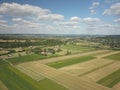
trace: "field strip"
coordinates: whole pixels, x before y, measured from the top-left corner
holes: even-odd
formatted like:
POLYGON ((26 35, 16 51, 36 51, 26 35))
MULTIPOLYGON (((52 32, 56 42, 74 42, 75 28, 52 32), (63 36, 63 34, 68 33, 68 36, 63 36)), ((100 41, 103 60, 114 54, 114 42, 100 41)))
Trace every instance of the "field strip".
POLYGON ((70 90, 112 90, 108 88, 103 86, 96 83, 90 83, 80 79, 79 77, 73 76, 67 73, 62 72, 54 68, 52 68, 46 65, 35 62, 30 62, 26 63, 18 64, 24 66, 25 69, 27 66, 27 70, 29 67, 29 70, 33 70, 36 71, 32 73, 34 73, 37 72, 46 77, 49 79, 50 79, 67 88, 70 90))
POLYGON ((115 54, 120 53, 120 51, 115 51, 101 55, 98 55, 94 57, 100 58, 104 57, 115 54))
POLYGON ((93 72, 83 76, 80 78, 85 78, 83 79, 89 78, 93 81, 95 82, 98 81, 103 78, 117 70, 120 69, 120 62, 119 61, 117 62, 116 60, 116 62, 110 65, 105 67, 93 72))
POLYGON ((15 68, 16 68, 24 73, 33 79, 37 81, 39 81, 45 78, 45 77, 40 74, 39 74, 35 72, 33 71, 35 70, 31 70, 27 69, 27 67, 24 68, 24 66, 17 65, 19 66, 15 66, 15 68))
POLYGON ((72 65, 61 68, 58 70, 64 71, 76 76, 82 75, 87 73, 93 70, 99 69, 100 68, 104 66, 105 65, 111 64, 112 63, 116 61, 102 59, 95 59, 93 60, 87 61, 85 62, 72 65))
POLYGON ((111 63, 106 64, 100 67, 95 68, 90 71, 87 72, 80 75, 79 76, 79 77, 87 74, 93 72, 97 70, 105 67, 114 63, 115 62, 111 62, 111 63))
POLYGON ((8 89, 0 80, 0 90, 8 90, 8 89))
MULTIPOLYGON (((68 59, 76 57, 81 57, 82 56, 89 55, 97 53, 99 53, 107 51, 108 50, 97 50, 99 51, 86 52, 72 55, 64 56, 59 57, 55 58, 48 59, 40 60, 39 60, 40 63, 44 64, 57 61, 68 59)), ((37 62, 38 62, 38 61, 37 61, 37 62)))
POLYGON ((118 83, 112 87, 112 90, 120 90, 120 82, 118 83))

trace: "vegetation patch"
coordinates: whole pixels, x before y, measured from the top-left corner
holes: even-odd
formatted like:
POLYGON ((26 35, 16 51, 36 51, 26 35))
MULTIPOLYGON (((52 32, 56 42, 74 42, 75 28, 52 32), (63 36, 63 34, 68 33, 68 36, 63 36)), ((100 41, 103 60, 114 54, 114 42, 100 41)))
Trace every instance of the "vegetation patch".
POLYGON ((102 79, 97 82, 98 83, 111 88, 120 81, 120 69, 116 71, 102 79))
POLYGON ((67 90, 67 89, 60 85, 46 78, 38 82, 34 80, 18 70, 10 66, 1 66, 0 69, 0 80, 7 86, 9 90, 67 90))
POLYGON ((24 62, 38 60, 40 60, 53 57, 56 57, 56 55, 51 55, 47 56, 38 54, 30 54, 32 55, 28 55, 17 57, 6 59, 9 61, 14 64, 24 62))
POLYGON ((64 60, 54 62, 48 63, 47 64, 47 65, 55 68, 59 68, 70 65, 78 63, 83 62, 94 59, 96 57, 90 56, 84 56, 82 57, 78 57, 64 60))
POLYGON ((104 57, 104 58, 109 59, 116 60, 120 60, 120 53, 116 53, 118 54, 114 54, 109 56, 104 57))
POLYGON ((70 50, 75 52, 76 51, 82 52, 87 51, 94 50, 94 48, 90 47, 86 47, 78 45, 73 45, 69 44, 71 45, 63 45, 62 48, 65 49, 70 50))

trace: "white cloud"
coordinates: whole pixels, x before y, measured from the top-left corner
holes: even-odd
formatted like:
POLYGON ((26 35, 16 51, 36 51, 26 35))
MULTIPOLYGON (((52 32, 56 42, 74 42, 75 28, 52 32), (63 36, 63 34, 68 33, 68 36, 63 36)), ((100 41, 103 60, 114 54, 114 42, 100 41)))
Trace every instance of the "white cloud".
POLYGON ((99 18, 95 18, 87 17, 89 18, 85 18, 82 20, 86 23, 93 23, 93 24, 97 23, 101 21, 99 18))
POLYGON ((52 20, 50 21, 59 20, 64 20, 64 16, 59 14, 52 14, 52 12, 48 9, 44 9, 39 7, 26 4, 11 3, 2 3, 4 4, 0 4, 0 13, 4 15, 8 15, 14 17, 15 16, 19 17, 17 16, 22 17, 31 17, 36 19, 47 20, 52 20))
POLYGON ((0 24, 6 24, 8 22, 5 20, 0 20, 0 24))
POLYGON ((21 18, 12 18, 12 21, 15 22, 20 22, 24 20, 21 18))
POLYGON ((43 9, 39 7, 26 4, 20 5, 22 4, 12 3, 4 3, 0 5, 0 13, 2 14, 6 14, 14 16, 32 16, 41 15, 45 14, 50 13, 50 10, 46 9, 43 9))
POLYGON ((103 13, 103 15, 115 15, 120 17, 120 3, 117 3, 113 5, 108 9, 106 9, 103 13))
POLYGON ((81 19, 79 17, 73 16, 75 17, 71 17, 70 20, 71 21, 75 22, 79 22, 81 19))
POLYGON ((64 20, 64 16, 59 14, 48 14, 46 15, 41 15, 37 18, 40 20, 45 20, 49 21, 50 20, 51 21, 64 20))
POLYGON ((96 14, 97 10, 97 9, 100 4, 99 2, 93 2, 91 6, 92 7, 89 7, 91 14, 96 14))
POLYGON ((113 20, 115 22, 120 23, 120 18, 113 20))

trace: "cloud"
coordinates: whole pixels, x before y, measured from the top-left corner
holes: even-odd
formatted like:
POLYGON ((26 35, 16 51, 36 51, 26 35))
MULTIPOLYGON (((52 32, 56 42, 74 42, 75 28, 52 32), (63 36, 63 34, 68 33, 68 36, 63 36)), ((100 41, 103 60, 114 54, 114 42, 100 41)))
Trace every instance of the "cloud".
POLYGON ((119 23, 120 23, 120 18, 113 20, 114 22, 119 23))
POLYGON ((39 7, 26 4, 11 3, 2 3, 4 4, 0 4, 0 13, 4 15, 8 15, 12 17, 16 16, 19 17, 31 17, 36 19, 45 20, 52 20, 50 21, 59 20, 64 20, 64 16, 59 14, 52 14, 52 12, 48 9, 44 9, 39 7))
POLYGON ((3 18, 3 15, 0 15, 0 19, 3 18))
POLYGON ((97 10, 97 9, 100 4, 99 2, 93 2, 91 6, 92 7, 89 7, 91 14, 96 14, 97 10))
POLYGON ((5 20, 0 20, 0 24, 6 24, 8 22, 5 20))
POLYGON ((114 3, 120 1, 118 0, 104 0, 104 3, 109 4, 114 3))
POLYGON ((54 21, 58 21, 56 20, 60 21, 58 20, 64 20, 64 16, 59 14, 48 14, 46 15, 41 15, 37 18, 40 20, 45 20, 49 21, 47 20, 54 21))
POLYGON ((70 20, 71 21, 76 22, 80 22, 81 19, 79 17, 73 16, 75 17, 71 17, 70 20))
POLYGON ((45 14, 50 13, 50 10, 46 9, 43 9, 39 7, 26 4, 20 5, 22 4, 14 3, 4 3, 0 5, 0 12, 1 14, 5 14, 15 16, 32 16, 41 15, 45 14))
POLYGON ((93 24, 97 23, 101 21, 99 18, 95 18, 87 17, 89 18, 85 18, 82 20, 86 23, 90 23, 93 24))
POLYGON ((103 15, 114 15, 120 17, 120 3, 117 3, 113 5, 108 9, 106 9, 103 13, 103 15))
POLYGON ((24 20, 21 18, 12 18, 12 21, 15 22, 22 22, 24 20))

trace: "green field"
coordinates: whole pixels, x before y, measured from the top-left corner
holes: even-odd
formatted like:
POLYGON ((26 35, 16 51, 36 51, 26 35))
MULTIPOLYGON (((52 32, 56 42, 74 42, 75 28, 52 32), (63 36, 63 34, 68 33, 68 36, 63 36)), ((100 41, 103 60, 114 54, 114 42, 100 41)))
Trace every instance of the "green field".
POLYGON ((28 55, 17 57, 6 59, 9 61, 13 63, 27 62, 28 61, 40 60, 53 57, 56 57, 56 55, 47 56, 36 54, 30 54, 32 55, 28 55))
POLYGON ((28 55, 17 57, 6 59, 9 61, 13 63, 17 63, 22 62, 31 61, 35 60, 42 59, 46 58, 46 56, 35 54, 30 54, 32 55, 28 55))
POLYGON ((102 79, 97 82, 98 83, 111 88, 120 81, 120 69, 116 71, 102 79))
POLYGON ((120 60, 120 53, 116 53, 118 54, 114 54, 109 56, 104 57, 104 58, 109 59, 116 60, 120 60))
POLYGON ((84 56, 82 57, 72 58, 70 59, 58 61, 49 63, 47 63, 47 65, 55 68, 59 68, 70 65, 78 63, 83 62, 94 59, 96 57, 90 56, 84 56))
POLYGON ((38 82, 32 79, 26 75, 22 73, 16 69, 10 66, 0 66, 0 79, 9 89, 10 90, 67 90, 67 89, 60 85, 46 78, 42 80, 38 81, 38 82))
POLYGON ((61 47, 62 49, 66 49, 71 51, 71 53, 75 53, 76 51, 76 53, 79 52, 83 52, 88 51, 95 50, 95 48, 87 47, 82 46, 78 45, 73 45, 69 44, 71 45, 62 45, 61 47))

